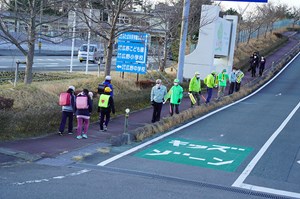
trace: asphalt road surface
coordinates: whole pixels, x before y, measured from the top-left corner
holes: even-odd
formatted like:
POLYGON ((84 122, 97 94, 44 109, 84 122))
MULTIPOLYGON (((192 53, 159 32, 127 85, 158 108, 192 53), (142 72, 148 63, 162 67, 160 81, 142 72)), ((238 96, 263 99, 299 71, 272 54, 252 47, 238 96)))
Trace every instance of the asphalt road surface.
POLYGON ((70 164, 53 160, 49 162, 43 161, 32 163, 26 163, 3 167, 0 171, 0 198, 141 198, 145 199, 160 198, 204 198, 224 199, 289 198, 300 198, 300 122, 300 84, 298 83, 300 71, 300 56, 298 56, 278 77, 248 98, 222 108, 205 116, 142 143, 136 143, 132 145, 113 148, 111 153, 105 154, 98 153, 91 156, 78 163, 70 164))
MULTIPOLYGON (((70 64, 71 60, 70 56, 35 56, 34 60, 33 69, 34 72, 45 71, 70 71, 70 64)), ((0 71, 15 71, 16 63, 18 61, 22 62, 26 60, 24 56, 0 56, 0 71)), ((86 63, 85 61, 81 63, 79 61, 76 56, 74 56, 73 61, 72 71, 86 71, 86 63)), ((90 62, 88 66, 88 71, 98 71, 98 64, 92 63, 90 62)), ((157 68, 157 62, 154 57, 149 57, 148 62, 153 65, 154 69, 157 68)), ((117 58, 113 57, 112 62, 112 70, 115 70, 116 64, 116 59, 117 58)), ((25 69, 25 65, 24 64, 20 64, 20 70, 24 70, 25 69)), ((100 70, 103 71, 104 69, 104 64, 101 64, 100 70)))

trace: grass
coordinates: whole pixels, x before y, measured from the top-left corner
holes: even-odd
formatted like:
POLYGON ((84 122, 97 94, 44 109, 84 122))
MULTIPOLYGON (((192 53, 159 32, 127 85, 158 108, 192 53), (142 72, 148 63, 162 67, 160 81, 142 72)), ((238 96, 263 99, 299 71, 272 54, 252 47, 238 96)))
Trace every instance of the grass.
MULTIPOLYGON (((92 74, 87 76, 81 77, 74 73, 74 79, 58 80, 46 82, 33 82, 31 85, 27 86, 20 84, 15 88, 8 85, 1 86, 0 95, 5 98, 13 99, 14 103, 12 109, 4 109, 0 110, 0 119, 1 123, 0 128, 0 140, 11 140, 42 135, 55 132, 58 130, 61 117, 61 108, 58 104, 59 93, 65 91, 69 85, 74 85, 77 91, 80 91, 84 88, 96 92, 98 84, 104 80, 92 74)), ((118 77, 118 74, 112 74, 113 82, 115 89, 116 114, 120 114, 124 112, 125 108, 129 108, 132 110, 138 110, 148 105, 149 103, 149 96, 150 90, 146 89, 142 90, 135 86, 135 81, 134 76, 128 75, 124 80, 118 77)), ((98 120, 97 106, 99 97, 94 94, 93 109, 94 109, 91 120, 92 122, 98 120)))

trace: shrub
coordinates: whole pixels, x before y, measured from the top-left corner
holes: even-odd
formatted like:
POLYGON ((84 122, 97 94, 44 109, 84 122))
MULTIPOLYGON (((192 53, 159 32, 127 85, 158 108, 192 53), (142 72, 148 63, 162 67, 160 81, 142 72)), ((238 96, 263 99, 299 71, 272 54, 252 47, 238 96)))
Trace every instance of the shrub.
POLYGON ((14 100, 13 99, 5 98, 0 96, 0 110, 3 109, 9 109, 13 107, 14 100))

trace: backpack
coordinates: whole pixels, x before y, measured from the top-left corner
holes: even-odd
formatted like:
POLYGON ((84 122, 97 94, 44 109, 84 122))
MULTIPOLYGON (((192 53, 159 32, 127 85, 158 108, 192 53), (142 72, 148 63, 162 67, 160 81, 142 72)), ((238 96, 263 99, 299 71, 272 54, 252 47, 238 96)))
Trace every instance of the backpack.
POLYGON ((59 105, 62 106, 70 106, 71 104, 71 94, 66 92, 62 92, 64 93, 60 93, 59 101, 59 105))
POLYGON ((107 84, 101 83, 98 85, 98 94, 104 94, 104 90, 106 86, 107 88, 107 84))
POLYGON ((88 107, 88 97, 86 96, 77 96, 76 101, 76 108, 79 109, 87 109, 88 107))

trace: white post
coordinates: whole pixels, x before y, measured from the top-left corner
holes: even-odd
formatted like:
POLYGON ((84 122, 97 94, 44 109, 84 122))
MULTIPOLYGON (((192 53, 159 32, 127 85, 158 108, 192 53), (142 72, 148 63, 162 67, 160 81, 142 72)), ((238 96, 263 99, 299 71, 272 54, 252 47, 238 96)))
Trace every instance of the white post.
POLYGON ((183 79, 183 71, 185 54, 186 40, 187 36, 188 24, 188 18, 189 14, 190 0, 184 0, 184 4, 183 11, 182 19, 181 36, 180 43, 179 56, 178 63, 177 80, 178 78, 181 83, 183 79))
POLYGON ((70 73, 72 72, 73 68, 73 63, 74 49, 75 39, 76 23, 76 9, 74 12, 73 18, 74 16, 73 22, 72 37, 72 42, 71 53, 70 68, 70 73))
POLYGON ((88 29, 89 27, 88 34, 88 39, 87 52, 86 65, 86 69, 85 74, 88 74, 89 56, 90 48, 90 41, 91 33, 90 29, 91 25, 91 19, 92 11, 90 8, 89 13, 89 25, 88 29))

